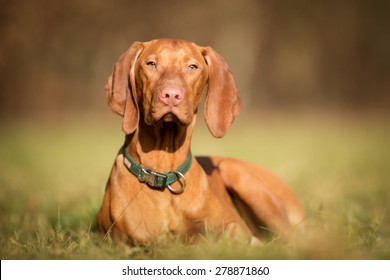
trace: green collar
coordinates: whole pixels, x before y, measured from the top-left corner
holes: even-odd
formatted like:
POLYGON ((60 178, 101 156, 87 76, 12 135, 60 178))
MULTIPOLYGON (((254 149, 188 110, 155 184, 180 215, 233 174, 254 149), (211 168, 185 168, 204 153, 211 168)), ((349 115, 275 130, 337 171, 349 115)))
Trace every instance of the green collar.
POLYGON ((172 193, 179 194, 183 192, 186 186, 186 179, 184 175, 189 169, 191 165, 192 161, 192 155, 190 151, 188 156, 184 163, 179 167, 177 171, 172 171, 165 173, 161 173, 148 168, 143 167, 142 165, 134 161, 126 149, 125 144, 123 147, 124 163, 127 168, 139 181, 143 183, 147 183, 151 187, 163 190, 166 186, 172 193), (177 181, 181 183, 181 189, 173 189, 170 185, 177 181), (183 182, 179 181, 181 178, 183 182))

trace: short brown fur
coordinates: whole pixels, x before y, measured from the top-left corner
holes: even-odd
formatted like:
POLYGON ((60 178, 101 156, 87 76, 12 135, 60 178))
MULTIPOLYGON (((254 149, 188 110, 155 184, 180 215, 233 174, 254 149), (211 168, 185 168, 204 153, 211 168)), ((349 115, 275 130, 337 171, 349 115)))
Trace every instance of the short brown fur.
MULTIPOLYGON (((193 158, 191 167, 185 175, 186 187, 182 194, 173 194, 166 188, 161 191, 151 188, 131 174, 123 163, 123 155, 120 151, 117 156, 108 181, 102 206, 98 214, 98 226, 100 231, 116 240, 121 240, 137 245, 146 245, 158 239, 175 235, 186 241, 191 241, 210 231, 217 235, 227 234, 234 238, 256 239, 261 236, 260 226, 265 226, 286 236, 293 225, 300 224, 304 218, 304 211, 293 192, 276 177, 256 165, 234 159, 219 157, 193 158)), ((211 47, 201 47, 191 42, 168 39, 159 39, 148 42, 135 42, 119 59, 106 85, 106 92, 110 109, 123 117, 123 130, 126 135, 126 149, 135 160, 143 165, 160 172, 167 172, 178 169, 188 156, 198 107, 201 101, 203 92, 208 84, 204 112, 207 126, 214 137, 223 137, 240 111, 240 98, 233 76, 224 60, 211 47)), ((181 186, 182 182, 176 182, 171 186, 178 190, 181 186)))

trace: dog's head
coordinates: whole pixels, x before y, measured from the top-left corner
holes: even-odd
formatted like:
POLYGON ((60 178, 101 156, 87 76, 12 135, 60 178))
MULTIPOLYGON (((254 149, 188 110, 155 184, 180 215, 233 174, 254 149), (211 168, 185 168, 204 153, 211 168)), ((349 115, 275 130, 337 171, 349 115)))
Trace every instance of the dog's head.
POLYGON ((226 62, 211 47, 200 47, 193 43, 185 41, 168 39, 160 39, 147 42, 135 42, 119 59, 115 65, 113 72, 108 79, 106 86, 106 93, 109 105, 112 110, 123 117, 123 131, 127 134, 132 134, 137 128, 141 117, 147 125, 154 125, 160 122, 174 122, 180 125, 189 125, 192 121, 200 103, 204 88, 208 85, 204 113, 207 126, 214 137, 222 137, 227 131, 240 109, 240 98, 232 75, 226 62))

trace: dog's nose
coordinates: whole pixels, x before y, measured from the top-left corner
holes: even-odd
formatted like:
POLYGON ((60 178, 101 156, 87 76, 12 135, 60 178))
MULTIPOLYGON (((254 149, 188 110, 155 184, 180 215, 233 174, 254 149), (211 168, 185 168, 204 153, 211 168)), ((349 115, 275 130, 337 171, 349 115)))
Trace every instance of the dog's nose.
POLYGON ((169 106, 176 106, 183 101, 183 90, 180 88, 171 86, 167 86, 162 89, 159 98, 160 96, 160 100, 165 104, 169 106))

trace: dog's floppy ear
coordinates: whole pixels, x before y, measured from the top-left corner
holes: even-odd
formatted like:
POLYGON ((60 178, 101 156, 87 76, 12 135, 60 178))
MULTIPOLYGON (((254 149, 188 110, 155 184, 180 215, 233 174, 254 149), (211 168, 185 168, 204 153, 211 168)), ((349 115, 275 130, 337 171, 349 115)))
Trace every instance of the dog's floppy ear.
POLYGON ((123 117, 123 131, 127 134, 131 134, 137 129, 139 120, 139 108, 138 108, 135 85, 135 79, 134 66, 137 59, 143 49, 143 44, 139 42, 135 42, 124 54, 122 54, 114 66, 113 73, 109 76, 105 89, 108 100, 108 104, 112 111, 123 117))
POLYGON ((233 122, 235 118, 239 113, 240 109, 240 96, 235 83, 234 78, 228 67, 228 66, 224 59, 219 55, 210 47, 203 48, 203 55, 208 66, 209 70, 208 87, 205 104, 204 111, 205 120, 208 128, 212 135, 217 138, 223 137, 233 122))

